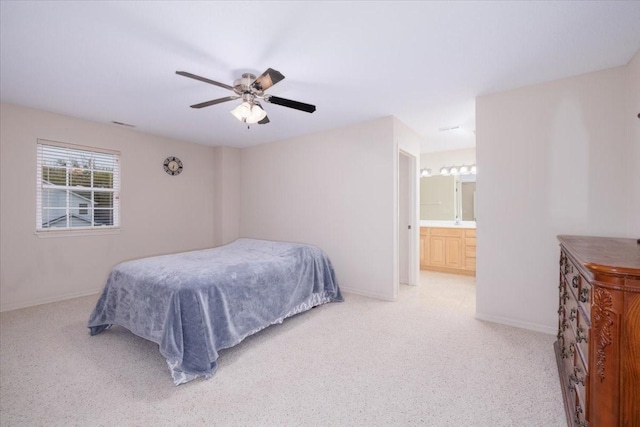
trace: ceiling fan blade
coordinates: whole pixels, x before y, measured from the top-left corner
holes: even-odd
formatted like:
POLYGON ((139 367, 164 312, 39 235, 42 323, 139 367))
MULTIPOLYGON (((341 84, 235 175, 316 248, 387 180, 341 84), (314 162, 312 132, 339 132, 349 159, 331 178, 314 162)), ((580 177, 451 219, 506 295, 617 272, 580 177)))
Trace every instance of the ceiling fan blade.
POLYGON ((180 75, 201 81, 207 83, 221 87, 232 91, 234 90, 233 87, 226 84, 215 81, 199 76, 183 71, 176 71, 176 74, 180 75))
POLYGON ((299 102, 274 96, 265 96, 264 100, 271 103, 303 111, 310 113, 312 113, 316 110, 316 106, 309 104, 299 102))
POLYGON ((278 71, 271 68, 268 68, 265 72, 256 79, 252 84, 253 88, 259 91, 264 91, 276 84, 286 77, 278 71))
POLYGON ((191 105, 191 108, 197 108, 197 109, 229 101, 234 100, 240 98, 239 96, 230 96, 226 97, 212 100, 197 104, 191 105))
MULTIPOLYGON (((257 122, 259 124, 266 124, 270 122, 270 121, 267 115, 263 119, 257 122)), ((259 102, 256 101, 255 104, 260 107, 260 108, 264 110, 262 106, 259 102)))

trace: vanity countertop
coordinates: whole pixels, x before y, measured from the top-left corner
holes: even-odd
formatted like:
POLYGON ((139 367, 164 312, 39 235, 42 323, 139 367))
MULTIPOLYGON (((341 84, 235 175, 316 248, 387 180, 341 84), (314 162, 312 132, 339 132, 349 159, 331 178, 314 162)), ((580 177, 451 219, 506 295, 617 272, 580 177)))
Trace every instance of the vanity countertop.
POLYGON ((437 220, 420 220, 420 227, 427 227, 450 228, 459 228, 476 229, 476 221, 460 221, 458 226, 455 223, 455 221, 437 220))

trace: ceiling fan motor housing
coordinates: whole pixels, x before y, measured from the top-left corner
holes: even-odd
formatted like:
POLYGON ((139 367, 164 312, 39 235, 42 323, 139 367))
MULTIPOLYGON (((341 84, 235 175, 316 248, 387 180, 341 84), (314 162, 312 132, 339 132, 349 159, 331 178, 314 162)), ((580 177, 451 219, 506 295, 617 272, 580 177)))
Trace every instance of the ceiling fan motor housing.
POLYGON ((244 73, 241 78, 234 81, 234 91, 240 95, 248 92, 252 92, 251 84, 256 80, 256 75, 249 73, 244 73))

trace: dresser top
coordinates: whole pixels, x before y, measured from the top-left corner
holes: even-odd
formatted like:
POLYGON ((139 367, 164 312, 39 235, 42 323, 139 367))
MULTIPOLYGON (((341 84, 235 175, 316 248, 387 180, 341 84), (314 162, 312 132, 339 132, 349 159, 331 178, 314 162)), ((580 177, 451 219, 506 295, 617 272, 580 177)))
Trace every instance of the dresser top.
POLYGON ((573 236, 561 235, 557 238, 565 248, 583 265, 594 273, 601 273, 618 276, 631 276, 640 278, 640 246, 636 239, 626 238, 616 238, 581 236, 573 236))

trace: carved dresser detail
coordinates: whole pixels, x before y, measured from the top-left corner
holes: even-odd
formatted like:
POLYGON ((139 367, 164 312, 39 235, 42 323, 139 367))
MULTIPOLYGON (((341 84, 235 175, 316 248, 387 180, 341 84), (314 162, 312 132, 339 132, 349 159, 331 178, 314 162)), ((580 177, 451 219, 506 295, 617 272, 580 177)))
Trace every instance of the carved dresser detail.
POLYGON ((611 427, 615 426, 640 427, 640 243, 634 239, 574 236, 558 236, 560 244, 559 301, 558 338, 554 346, 567 417, 569 426, 611 427))

